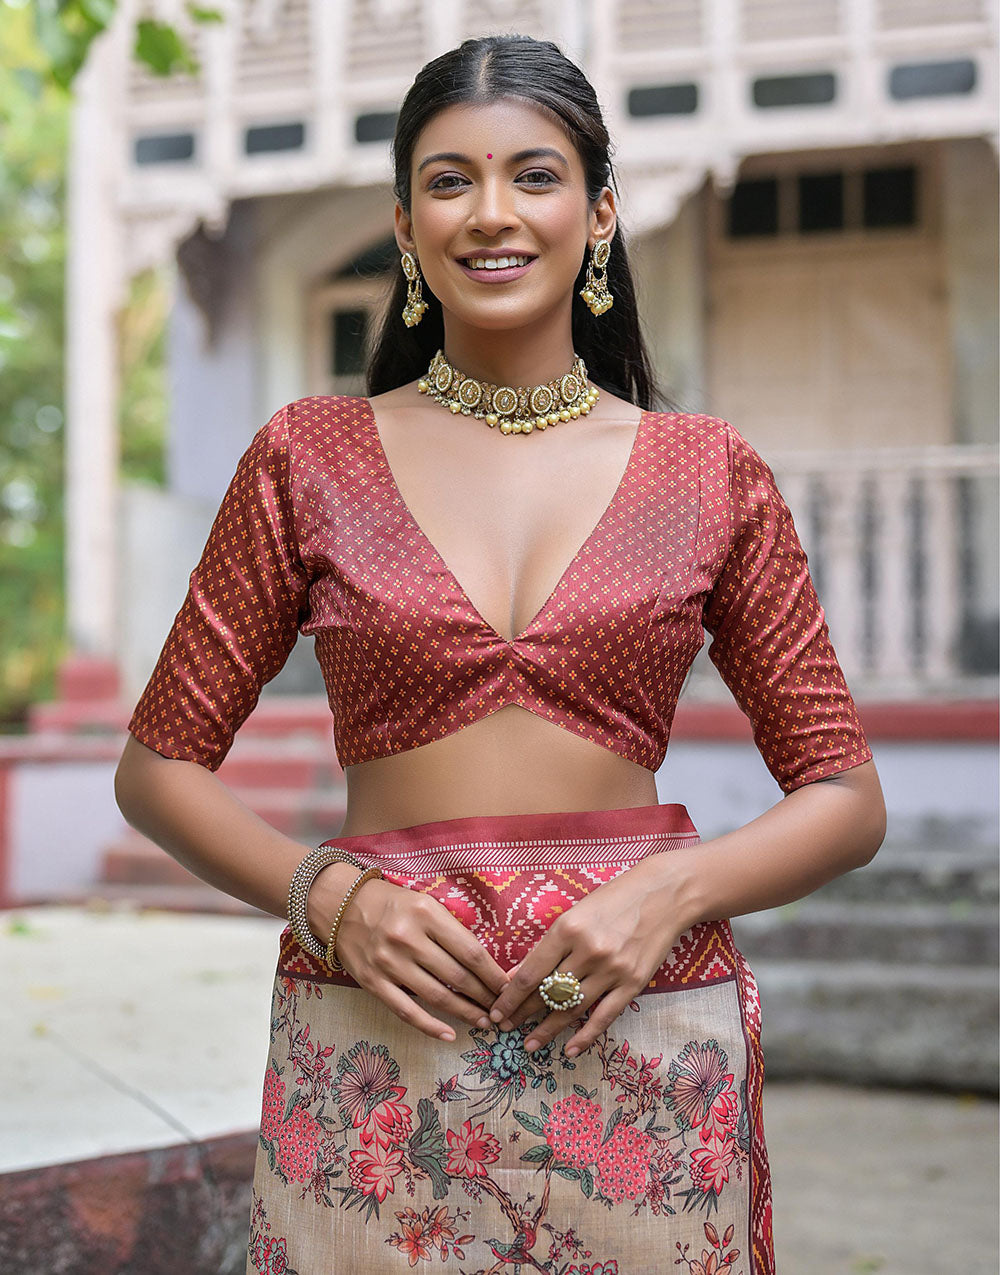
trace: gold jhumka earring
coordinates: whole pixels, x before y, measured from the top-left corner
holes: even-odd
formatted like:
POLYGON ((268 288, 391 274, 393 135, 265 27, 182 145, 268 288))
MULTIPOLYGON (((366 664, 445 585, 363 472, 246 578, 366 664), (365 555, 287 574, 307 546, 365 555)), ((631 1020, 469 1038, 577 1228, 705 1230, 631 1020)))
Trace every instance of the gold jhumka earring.
POLYGON ((585 285, 580 294, 592 313, 596 316, 601 314, 613 306, 613 297, 608 290, 606 269, 610 254, 610 243, 606 240, 597 240, 594 245, 588 262, 585 285))
POLYGON ((407 327, 413 327, 420 322, 424 312, 428 307, 422 296, 422 279, 417 261, 413 254, 408 251, 402 254, 401 261, 403 272, 407 280, 407 301, 401 314, 407 327))

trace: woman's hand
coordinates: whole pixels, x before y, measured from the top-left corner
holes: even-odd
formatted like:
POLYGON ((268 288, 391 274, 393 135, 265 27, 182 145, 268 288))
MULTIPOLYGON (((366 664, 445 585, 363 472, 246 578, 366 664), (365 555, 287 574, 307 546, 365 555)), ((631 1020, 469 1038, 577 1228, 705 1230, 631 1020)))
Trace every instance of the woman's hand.
POLYGON ((571 1056, 590 1046, 643 988, 666 958, 686 926, 666 914, 664 890, 655 888, 650 875, 638 865, 595 889, 556 918, 542 938, 513 970, 510 982, 497 999, 489 1017, 507 1031, 530 1018, 542 1019, 524 1044, 528 1051, 546 1044, 575 1019, 591 1008, 589 1019, 568 1041, 564 1050, 571 1056), (540 982, 556 969, 572 972, 581 983, 584 1002, 569 1010, 549 1011, 537 989, 540 982))
POLYGON ((373 879, 361 886, 344 911, 336 941, 336 957, 355 981, 383 1001, 403 1021, 435 1039, 455 1040, 454 1028, 422 1009, 408 992, 420 997, 432 1010, 447 1013, 475 1026, 489 1026, 487 1012, 509 977, 471 932, 435 898, 389 881, 373 879))

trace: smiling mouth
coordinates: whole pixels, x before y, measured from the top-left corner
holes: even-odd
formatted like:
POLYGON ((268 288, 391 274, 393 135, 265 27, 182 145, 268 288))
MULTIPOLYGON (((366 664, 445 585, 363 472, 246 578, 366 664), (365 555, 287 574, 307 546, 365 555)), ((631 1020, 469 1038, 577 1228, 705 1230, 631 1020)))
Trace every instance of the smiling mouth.
POLYGON ((536 258, 526 255, 512 255, 497 258, 467 257, 459 259, 460 264, 471 270, 496 271, 525 266, 536 258))

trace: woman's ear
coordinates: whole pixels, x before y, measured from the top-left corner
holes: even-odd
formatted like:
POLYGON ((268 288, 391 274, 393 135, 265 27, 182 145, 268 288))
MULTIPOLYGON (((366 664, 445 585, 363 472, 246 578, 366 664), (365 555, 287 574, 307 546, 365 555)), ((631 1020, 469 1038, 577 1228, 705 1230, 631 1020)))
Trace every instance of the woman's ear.
POLYGON ((614 193, 609 187, 605 187, 601 193, 591 212, 590 221, 590 231, 591 235, 590 248, 597 239, 604 239, 609 241, 614 237, 617 221, 616 205, 614 193))
POLYGON ((401 205, 397 202, 395 206, 395 238, 401 254, 408 251, 416 255, 415 246, 412 236, 412 223, 410 217, 403 209, 401 205))

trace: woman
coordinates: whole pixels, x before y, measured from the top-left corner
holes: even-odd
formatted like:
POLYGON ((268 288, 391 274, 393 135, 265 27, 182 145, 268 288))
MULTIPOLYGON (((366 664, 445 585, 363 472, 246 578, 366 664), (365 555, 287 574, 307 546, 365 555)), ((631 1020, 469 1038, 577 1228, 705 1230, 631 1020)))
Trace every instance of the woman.
POLYGON ((764 462, 732 426, 713 417, 657 412, 616 205, 606 134, 592 86, 553 44, 512 36, 467 41, 424 67, 404 101, 394 143, 398 285, 369 367, 369 398, 304 398, 282 407, 254 438, 226 495, 184 604, 135 713, 116 781, 126 818, 213 885, 296 924, 282 935, 255 1181, 248 1271, 397 1271, 434 1258, 459 1271, 639 1272, 773 1269, 756 987, 724 918, 789 902, 872 858, 885 834, 882 791, 787 509, 764 462), (315 634, 348 788, 348 813, 331 862, 274 831, 242 806, 212 773, 299 633, 315 634), (712 657, 753 724, 757 744, 786 797, 746 827, 702 843, 682 805, 658 805, 654 780, 681 685, 708 628, 712 657))

